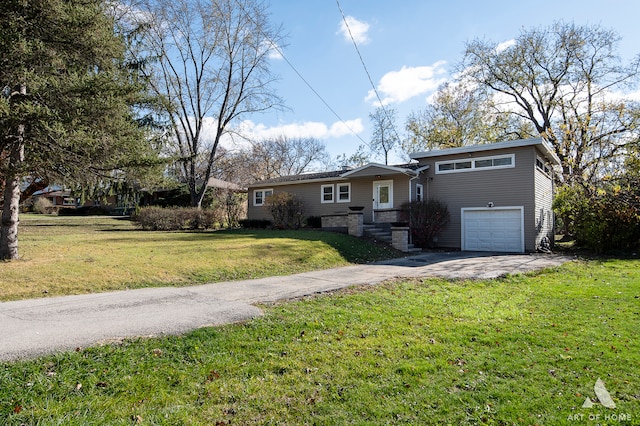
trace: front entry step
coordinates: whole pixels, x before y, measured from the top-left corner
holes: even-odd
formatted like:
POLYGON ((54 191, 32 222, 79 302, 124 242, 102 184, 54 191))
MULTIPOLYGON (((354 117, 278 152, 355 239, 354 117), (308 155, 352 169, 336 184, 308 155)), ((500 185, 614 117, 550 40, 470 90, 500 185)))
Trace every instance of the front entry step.
POLYGON ((375 224, 365 224, 363 227, 363 231, 365 235, 377 241, 380 241, 391 245, 392 239, 392 235, 390 229, 384 229, 387 227, 382 227, 375 224))
MULTIPOLYGON (((384 243, 389 245, 393 245, 393 241, 391 229, 391 224, 380 223, 378 224, 363 224, 363 231, 364 235, 376 241, 384 243)), ((414 253, 423 251, 419 248, 415 248, 413 244, 408 244, 406 252, 414 253)))

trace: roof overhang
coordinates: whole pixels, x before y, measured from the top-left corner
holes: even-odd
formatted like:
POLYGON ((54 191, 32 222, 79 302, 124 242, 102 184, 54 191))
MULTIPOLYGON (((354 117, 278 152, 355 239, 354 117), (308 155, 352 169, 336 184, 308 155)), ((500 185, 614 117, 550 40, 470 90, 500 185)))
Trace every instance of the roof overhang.
POLYGON ((293 180, 273 181, 266 181, 256 182, 248 185, 248 188, 261 188, 283 186, 303 184, 312 183, 333 182, 340 181, 345 181, 346 179, 337 175, 332 177, 327 177, 311 179, 297 179, 293 180))
POLYGON ((548 143, 541 138, 533 138, 529 139, 525 139, 492 143, 473 145, 455 148, 418 152, 409 155, 411 159, 418 159, 438 157, 448 155, 462 154, 502 149, 515 148, 529 146, 536 146, 552 164, 557 165, 561 164, 560 160, 548 143))
POLYGON ((402 174, 413 177, 420 173, 415 170, 406 168, 391 166, 375 163, 370 163, 347 172, 341 175, 343 178, 364 177, 387 176, 389 175, 402 174))

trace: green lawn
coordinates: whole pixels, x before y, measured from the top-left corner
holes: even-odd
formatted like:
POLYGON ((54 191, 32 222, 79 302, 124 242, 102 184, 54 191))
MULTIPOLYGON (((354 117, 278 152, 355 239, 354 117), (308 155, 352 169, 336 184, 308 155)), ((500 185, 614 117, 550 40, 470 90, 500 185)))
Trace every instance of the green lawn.
POLYGON ((332 424, 571 425, 640 425, 640 269, 638 260, 574 262, 552 270, 485 281, 450 281, 431 279, 392 282, 372 288, 364 287, 266 307, 266 316, 243 324, 201 329, 180 337, 132 340, 120 344, 84 349, 27 362, 5 363, 0 370, 0 417, 9 425, 117 425, 332 424), (593 388, 598 377, 604 381, 618 408, 581 408, 586 398, 596 400, 593 388))
POLYGON ((243 230, 204 232, 152 232, 138 230, 130 221, 111 217, 65 217, 34 215, 22 215, 20 230, 20 261, 0 263, 0 301, 68 294, 75 294, 155 286, 181 286, 228 280, 246 279, 288 274, 397 257, 400 253, 386 246, 379 246, 345 235, 316 231, 251 231, 243 230))

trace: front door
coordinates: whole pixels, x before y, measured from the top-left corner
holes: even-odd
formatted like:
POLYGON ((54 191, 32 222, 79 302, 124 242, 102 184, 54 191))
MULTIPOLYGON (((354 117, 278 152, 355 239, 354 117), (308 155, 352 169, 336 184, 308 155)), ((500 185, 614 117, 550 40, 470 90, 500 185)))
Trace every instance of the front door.
POLYGON ((389 209, 393 208, 393 180, 387 181, 374 181, 373 186, 373 210, 385 209, 389 209))

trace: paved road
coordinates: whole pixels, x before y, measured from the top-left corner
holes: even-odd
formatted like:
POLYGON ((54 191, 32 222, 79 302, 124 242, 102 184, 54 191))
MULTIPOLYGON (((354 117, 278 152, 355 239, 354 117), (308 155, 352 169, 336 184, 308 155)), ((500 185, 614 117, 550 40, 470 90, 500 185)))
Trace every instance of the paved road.
POLYGON ((200 327, 238 322, 261 316, 261 310, 252 304, 295 298, 361 284, 376 284, 392 278, 426 277, 469 278, 493 278, 506 274, 519 273, 558 265, 571 259, 562 256, 534 254, 520 255, 495 255, 483 253, 454 252, 450 253, 424 253, 414 256, 371 264, 350 266, 287 276, 243 281, 227 282, 180 288, 154 288, 85 295, 46 298, 0 303, 0 361, 34 357, 40 355, 113 341, 128 337, 165 335, 183 333, 200 327))

